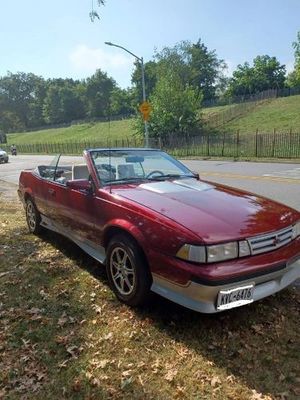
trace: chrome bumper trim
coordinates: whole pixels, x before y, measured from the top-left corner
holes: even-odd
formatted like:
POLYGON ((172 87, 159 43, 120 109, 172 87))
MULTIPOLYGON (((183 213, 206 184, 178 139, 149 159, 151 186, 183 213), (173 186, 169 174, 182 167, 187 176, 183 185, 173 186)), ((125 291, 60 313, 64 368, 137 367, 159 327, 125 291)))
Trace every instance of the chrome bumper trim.
POLYGON ((232 289, 238 286, 250 284, 255 284, 254 295, 254 301, 256 301, 280 291, 288 286, 300 278, 300 258, 288 264, 287 268, 282 270, 244 280, 235 283, 217 286, 210 286, 191 282, 186 286, 181 286, 167 280, 158 275, 153 274, 153 283, 151 289, 154 292, 172 301, 190 309, 203 313, 214 313, 221 312, 216 307, 217 296, 220 290, 232 289))

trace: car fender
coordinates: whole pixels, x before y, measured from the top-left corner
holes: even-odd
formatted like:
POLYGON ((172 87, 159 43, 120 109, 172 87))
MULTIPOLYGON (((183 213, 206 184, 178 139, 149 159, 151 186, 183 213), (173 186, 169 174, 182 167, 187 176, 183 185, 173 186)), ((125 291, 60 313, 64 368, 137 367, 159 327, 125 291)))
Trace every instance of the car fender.
POLYGON ((102 241, 105 248, 107 244, 108 244, 110 236, 110 231, 114 230, 115 229, 119 229, 132 236, 141 247, 146 254, 146 245, 145 247, 146 241, 145 237, 142 232, 134 223, 130 223, 128 220, 122 219, 112 219, 104 228, 103 232, 102 241))

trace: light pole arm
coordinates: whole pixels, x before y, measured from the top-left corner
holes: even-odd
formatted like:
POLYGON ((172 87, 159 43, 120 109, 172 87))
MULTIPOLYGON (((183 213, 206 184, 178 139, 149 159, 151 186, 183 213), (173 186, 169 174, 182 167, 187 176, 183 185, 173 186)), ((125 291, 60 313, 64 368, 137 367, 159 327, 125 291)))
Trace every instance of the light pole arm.
POLYGON ((143 62, 143 59, 139 57, 127 49, 122 46, 109 42, 106 42, 104 43, 110 46, 117 47, 124 50, 124 51, 128 53, 137 59, 141 62, 143 62))

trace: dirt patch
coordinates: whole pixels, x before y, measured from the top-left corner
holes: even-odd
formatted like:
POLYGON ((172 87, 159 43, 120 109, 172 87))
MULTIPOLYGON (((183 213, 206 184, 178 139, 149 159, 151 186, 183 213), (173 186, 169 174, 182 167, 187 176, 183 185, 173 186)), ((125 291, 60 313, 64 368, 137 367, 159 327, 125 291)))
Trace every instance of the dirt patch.
POLYGON ((16 201, 18 198, 17 191, 18 185, 1 180, 0 181, 0 195, 3 200, 16 201))

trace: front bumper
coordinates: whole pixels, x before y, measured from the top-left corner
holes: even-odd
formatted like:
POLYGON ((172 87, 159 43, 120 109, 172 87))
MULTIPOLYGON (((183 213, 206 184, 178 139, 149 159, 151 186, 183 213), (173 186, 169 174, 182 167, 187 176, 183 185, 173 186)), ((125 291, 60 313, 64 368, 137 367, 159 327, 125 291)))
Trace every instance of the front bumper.
POLYGON ((249 284, 255 283, 253 299, 255 301, 276 293, 285 288, 300 278, 300 258, 292 262, 286 267, 279 271, 257 277, 238 281, 240 282, 217 286, 212 286, 200 284, 190 281, 187 285, 183 286, 174 283, 165 279, 158 275, 153 274, 153 278, 152 291, 166 298, 192 310, 204 313, 215 313, 220 312, 216 306, 218 293, 222 290, 226 290, 249 284))
POLYGON ((3 162, 7 163, 9 159, 9 157, 8 156, 0 155, 0 163, 5 163, 3 162))

